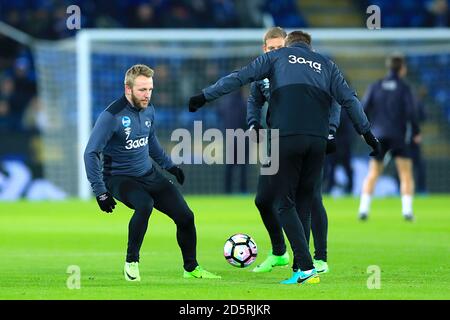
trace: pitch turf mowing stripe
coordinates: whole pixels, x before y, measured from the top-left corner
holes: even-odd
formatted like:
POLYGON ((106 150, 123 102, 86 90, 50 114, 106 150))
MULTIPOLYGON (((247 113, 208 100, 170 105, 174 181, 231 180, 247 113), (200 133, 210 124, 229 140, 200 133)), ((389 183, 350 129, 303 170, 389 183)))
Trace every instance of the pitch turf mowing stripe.
POLYGON ((321 275, 321 284, 300 286, 281 285, 277 283, 290 276, 290 268, 276 268, 268 274, 251 273, 252 266, 242 270, 228 265, 222 255, 223 244, 230 235, 241 232, 250 234, 258 244, 259 254, 255 264, 263 260, 270 249, 270 242, 253 202, 253 197, 209 197, 195 196, 187 197, 187 201, 194 212, 198 235, 198 260, 203 267, 222 276, 221 280, 206 280, 183 279, 181 256, 175 238, 175 227, 171 220, 159 212, 153 212, 142 250, 140 267, 142 282, 130 284, 123 279, 122 272, 125 255, 127 226, 131 213, 124 205, 119 205, 113 215, 101 214, 94 201, 34 202, 0 203, 0 299, 246 299, 450 299, 450 196, 443 195, 415 199, 414 203, 417 220, 413 223, 402 221, 400 198, 374 199, 368 222, 357 221, 358 198, 324 199, 329 215, 329 259, 330 273, 321 275), (79 266, 81 271, 81 289, 67 289, 68 268, 72 265, 79 266), (381 289, 368 289, 367 282, 371 274, 366 272, 369 266, 379 266, 381 289))

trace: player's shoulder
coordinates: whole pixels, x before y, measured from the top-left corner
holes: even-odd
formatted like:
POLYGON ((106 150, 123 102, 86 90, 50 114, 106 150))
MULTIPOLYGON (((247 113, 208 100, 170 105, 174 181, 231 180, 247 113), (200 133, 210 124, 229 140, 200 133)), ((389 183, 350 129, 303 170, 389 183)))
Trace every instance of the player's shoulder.
POLYGON ((148 114, 154 115, 155 111, 155 108, 153 104, 151 103, 150 103, 145 111, 148 114))
POLYGON ((401 85, 403 89, 407 91, 411 91, 411 86, 408 82, 403 79, 400 78, 399 80, 399 84, 401 85))
POLYGON ((125 109, 128 103, 128 101, 125 96, 124 94, 123 96, 113 101, 105 110, 105 112, 107 112, 113 115, 114 116, 118 114, 125 109))
POLYGON ((145 114, 142 114, 146 117, 150 117, 148 118, 154 119, 155 113, 155 109, 154 105, 150 103, 147 108, 142 112, 145 114))
MULTIPOLYGON (((292 46, 286 47, 285 48, 290 50, 286 52, 290 52, 293 53, 300 52, 310 58, 318 59, 331 63, 335 64, 334 63, 329 57, 316 50, 311 46, 305 43, 297 43, 292 46)), ((283 49, 282 47, 280 50, 283 49)))

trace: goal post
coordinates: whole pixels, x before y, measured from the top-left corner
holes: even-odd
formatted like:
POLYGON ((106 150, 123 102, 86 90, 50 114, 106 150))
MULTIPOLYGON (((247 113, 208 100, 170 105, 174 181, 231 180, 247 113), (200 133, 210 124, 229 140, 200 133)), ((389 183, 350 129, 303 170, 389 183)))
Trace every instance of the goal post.
MULTIPOLYGON (((49 161, 44 170, 54 182, 73 195, 87 200, 93 195, 86 177, 83 158, 83 153, 96 117, 112 100, 122 93, 124 71, 132 64, 142 62, 161 68, 164 79, 160 81, 156 72, 154 98, 158 117, 159 109, 157 102, 162 102, 163 126, 167 133, 181 123, 187 126, 190 119, 185 112, 189 95, 236 68, 244 65, 261 53, 262 37, 266 29, 152 29, 81 29, 74 40, 65 40, 64 46, 57 42, 44 42, 37 45, 35 50, 39 93, 49 113, 62 114, 54 121, 64 121, 57 130, 45 132, 44 136, 55 136, 47 146, 51 155, 58 146, 75 150, 70 152, 58 151, 55 161, 49 161), (66 126, 64 112, 71 113, 74 121, 66 126), (59 76, 60 71, 72 73, 72 78, 59 76), (69 95, 72 103, 64 103, 69 95), (165 113, 165 105, 171 112, 165 113), (208 71, 209 66, 216 70, 208 71)), ((361 97, 367 85, 385 72, 384 57, 394 51, 402 51, 411 61, 411 79, 417 83, 424 83, 429 86, 434 85, 432 72, 449 72, 449 63, 437 60, 450 59, 450 29, 383 29, 379 30, 357 29, 302 29, 311 34, 314 48, 335 60, 345 75, 349 75, 351 83, 361 97), (429 80, 421 76, 421 64, 426 64, 429 80)), ((450 157, 449 146, 444 142, 449 122, 438 118, 444 115, 449 102, 436 100, 440 93, 433 92, 432 97, 440 111, 435 113, 434 125, 445 131, 434 135, 433 142, 440 146, 442 157, 450 157)), ((208 177, 199 178, 204 184, 204 188, 187 187, 188 192, 201 193, 205 190, 219 191, 214 186, 221 176, 209 168, 208 177)), ((442 87, 449 86, 450 80, 444 75, 437 80, 442 87)), ((203 112, 202 117, 210 120, 211 127, 218 124, 218 120, 203 112)), ((441 96, 447 94, 444 87, 441 96)), ((214 108, 205 108, 212 112, 214 108)))

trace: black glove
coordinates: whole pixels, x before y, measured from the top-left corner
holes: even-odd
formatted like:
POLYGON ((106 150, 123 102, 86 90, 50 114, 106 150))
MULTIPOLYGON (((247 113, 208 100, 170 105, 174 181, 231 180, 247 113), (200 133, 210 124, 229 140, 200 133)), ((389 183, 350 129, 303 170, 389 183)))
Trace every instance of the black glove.
POLYGON ((182 185, 184 182, 185 178, 184 173, 181 168, 177 166, 170 167, 172 168, 167 169, 168 172, 175 176, 179 184, 182 185))
POLYGON ((200 108, 206 103, 206 99, 203 93, 200 93, 200 94, 193 96, 189 99, 189 112, 195 112, 200 108))
POLYGON ((250 126, 248 130, 250 131, 254 130, 256 134, 256 142, 259 143, 260 141, 260 133, 262 136, 262 132, 260 130, 264 128, 257 122, 253 122, 250 126))
POLYGON ((337 147, 336 143, 335 134, 334 132, 330 130, 329 133, 326 146, 326 154, 330 154, 336 152, 337 147))
POLYGON ((112 213, 114 208, 115 208, 116 203, 114 199, 110 193, 108 192, 106 192, 96 197, 98 204, 102 211, 109 212, 107 213, 112 213))
POLYGON ((381 154, 381 145, 378 139, 373 135, 371 131, 366 132, 368 133, 363 134, 363 136, 366 142, 373 150, 369 155, 372 156, 376 156, 380 154, 381 154))

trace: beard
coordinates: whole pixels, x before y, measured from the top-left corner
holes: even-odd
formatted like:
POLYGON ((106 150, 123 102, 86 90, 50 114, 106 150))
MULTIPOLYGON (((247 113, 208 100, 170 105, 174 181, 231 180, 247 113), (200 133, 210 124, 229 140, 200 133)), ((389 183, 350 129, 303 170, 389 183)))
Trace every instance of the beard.
POLYGON ((137 98, 132 92, 131 94, 131 99, 134 106, 139 109, 144 109, 148 107, 149 100, 144 101, 137 98))

